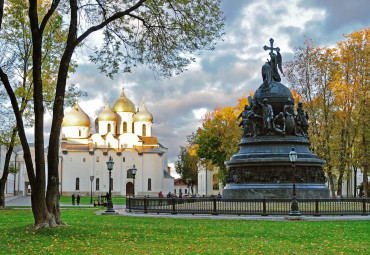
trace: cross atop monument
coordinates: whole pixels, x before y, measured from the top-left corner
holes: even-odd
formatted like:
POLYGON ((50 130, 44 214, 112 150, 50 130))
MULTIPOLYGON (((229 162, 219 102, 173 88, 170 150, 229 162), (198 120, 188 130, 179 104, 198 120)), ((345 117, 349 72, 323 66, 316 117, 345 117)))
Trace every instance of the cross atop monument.
POLYGON ((265 45, 263 48, 265 51, 268 50, 270 50, 271 54, 272 52, 272 55, 274 50, 278 52, 280 51, 280 48, 279 47, 273 48, 274 39, 272 38, 270 38, 270 41, 269 39, 271 47, 269 47, 265 45))

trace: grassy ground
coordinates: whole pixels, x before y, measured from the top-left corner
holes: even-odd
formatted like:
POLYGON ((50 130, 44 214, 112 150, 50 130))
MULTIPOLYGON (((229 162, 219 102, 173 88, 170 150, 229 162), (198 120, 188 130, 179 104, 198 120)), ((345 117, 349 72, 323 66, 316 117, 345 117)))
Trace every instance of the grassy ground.
POLYGON ((35 232, 30 225, 33 221, 31 210, 11 210, 0 210, 0 253, 9 254, 78 254, 82 253, 95 254, 185 254, 294 254, 369 254, 370 232, 370 221, 304 222, 284 222, 231 220, 185 219, 161 218, 142 218, 118 216, 97 216, 94 209, 63 209, 62 218, 70 226, 53 229, 46 229, 35 232))
MULTIPOLYGON (((126 197, 112 197, 113 204, 126 204, 126 197)), ((63 204, 72 204, 72 200, 71 196, 61 196, 60 199, 60 203, 63 204)), ((80 204, 82 205, 86 205, 90 204, 90 200, 91 200, 90 196, 81 196, 80 204)), ((98 200, 98 197, 93 197, 93 201, 96 200, 98 200)))

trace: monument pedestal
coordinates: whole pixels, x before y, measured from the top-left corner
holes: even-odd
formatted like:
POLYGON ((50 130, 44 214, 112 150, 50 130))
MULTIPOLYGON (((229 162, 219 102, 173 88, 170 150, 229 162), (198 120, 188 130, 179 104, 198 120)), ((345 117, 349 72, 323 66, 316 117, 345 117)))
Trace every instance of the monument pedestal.
MULTIPOLYGON (((223 191, 223 198, 244 198, 261 199, 265 197, 268 198, 292 198, 292 183, 272 184, 262 184, 258 183, 254 184, 227 184, 223 191)), ((308 183, 306 184, 296 184, 296 196, 298 199, 309 198, 316 198, 316 196, 319 198, 329 198, 329 191, 325 184, 320 184, 308 183)))
POLYGON ((223 198, 264 198, 292 198, 293 174, 292 164, 289 160, 289 154, 293 145, 299 157, 295 163, 296 173, 296 182, 297 198, 329 198, 329 190, 325 185, 326 179, 324 175, 323 168, 325 161, 318 158, 318 156, 309 150, 309 142, 305 137, 291 136, 265 136, 261 137, 255 137, 243 138, 240 144, 240 151, 225 163, 229 169, 226 178, 226 185, 223 191, 223 198))

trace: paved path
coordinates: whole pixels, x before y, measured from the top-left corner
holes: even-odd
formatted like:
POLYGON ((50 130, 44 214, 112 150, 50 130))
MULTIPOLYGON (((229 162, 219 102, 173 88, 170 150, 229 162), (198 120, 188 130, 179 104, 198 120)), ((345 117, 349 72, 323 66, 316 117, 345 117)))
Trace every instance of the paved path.
MULTIPOLYGON (((253 220, 276 221, 370 221, 370 216, 322 216, 318 217, 310 216, 267 216, 251 215, 247 216, 227 215, 202 215, 180 214, 174 214, 176 215, 165 213, 160 214, 154 213, 147 213, 147 214, 140 212, 129 212, 125 209, 115 208, 115 214, 111 214, 113 215, 120 216, 141 217, 169 218, 194 219, 218 219, 241 220, 253 220)), ((109 213, 105 213, 105 211, 98 211, 96 215, 109 215, 109 213)))
MULTIPOLYGON (((126 211, 126 205, 114 205, 115 215, 119 216, 142 217, 174 218, 195 219, 233 219, 254 220, 277 221, 342 221, 359 220, 363 220, 367 221, 370 220, 370 216, 322 216, 318 217, 308 216, 293 217, 287 216, 257 216, 259 215, 251 216, 223 215, 202 215, 180 214, 173 215, 171 214, 159 214, 131 212, 126 211)), ((31 200, 30 196, 15 196, 11 197, 5 197, 6 206, 31 206, 31 200)), ((80 206, 73 206, 70 204, 61 204, 61 206, 66 206, 73 207, 77 209, 80 206)), ((105 214, 105 209, 96 213, 99 215, 105 214)), ((91 205, 81 205, 81 208, 94 207, 91 205)))
MULTIPOLYGON (((5 205, 8 206, 18 206, 22 207, 25 206, 31 206, 31 197, 29 196, 12 196, 10 197, 6 197, 5 200, 5 205)), ((76 205, 74 206, 70 204, 60 204, 60 206, 71 207, 78 208, 80 207, 76 205)), ((115 208, 120 209, 124 209, 127 207, 124 205, 114 205, 115 208)), ((93 207, 93 205, 87 204, 81 204, 80 206, 83 208, 89 207, 93 207)))

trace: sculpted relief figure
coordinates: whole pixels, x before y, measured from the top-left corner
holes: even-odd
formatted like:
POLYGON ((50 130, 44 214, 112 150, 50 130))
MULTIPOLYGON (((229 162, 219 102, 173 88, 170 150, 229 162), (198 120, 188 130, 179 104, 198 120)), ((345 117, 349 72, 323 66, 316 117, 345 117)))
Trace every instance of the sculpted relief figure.
POLYGON ((283 112, 280 112, 274 119, 273 124, 274 132, 280 135, 285 135, 286 133, 285 131, 286 127, 285 122, 285 118, 283 112))
POLYGON ((301 135, 307 138, 308 138, 308 126, 309 128, 308 121, 309 118, 307 112, 303 110, 303 103, 301 102, 298 103, 297 114, 297 126, 299 126, 300 132, 299 134, 297 131, 297 135, 301 135))
POLYGON ((271 134, 272 134, 272 129, 273 111, 272 106, 268 104, 268 100, 266 97, 263 101, 263 104, 261 105, 262 111, 263 127, 264 133, 271 134))
POLYGON ((248 137, 255 136, 257 135, 256 124, 256 120, 254 119, 259 117, 258 115, 254 113, 254 111, 250 106, 246 105, 245 106, 244 110, 237 118, 237 122, 241 116, 242 119, 239 124, 239 128, 241 125, 243 129, 242 138, 248 137))
POLYGON ((284 114, 286 122, 286 134, 289 135, 295 135, 295 124, 294 115, 295 117, 294 108, 294 103, 292 99, 290 98, 288 98, 288 102, 284 107, 284 114))
POLYGON ((262 76, 264 84, 264 85, 268 87, 273 81, 277 82, 281 82, 281 78, 278 72, 278 68, 283 75, 284 75, 282 68, 282 58, 280 52, 280 48, 278 47, 274 48, 273 45, 274 41, 271 37, 270 42, 270 47, 269 47, 265 45, 263 48, 266 52, 266 50, 270 50, 269 54, 271 59, 267 61, 263 67, 262 68, 262 76), (276 54, 273 52, 276 51, 276 54))

